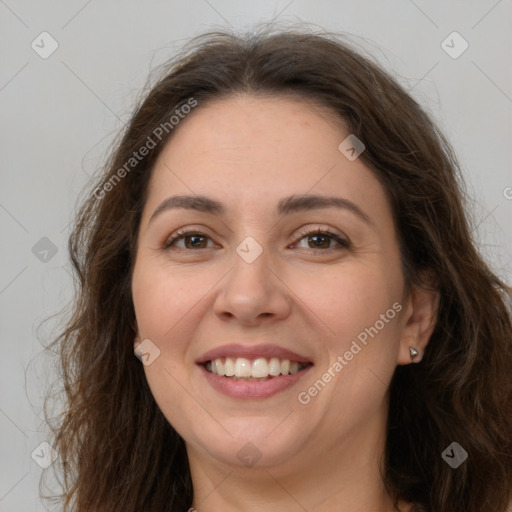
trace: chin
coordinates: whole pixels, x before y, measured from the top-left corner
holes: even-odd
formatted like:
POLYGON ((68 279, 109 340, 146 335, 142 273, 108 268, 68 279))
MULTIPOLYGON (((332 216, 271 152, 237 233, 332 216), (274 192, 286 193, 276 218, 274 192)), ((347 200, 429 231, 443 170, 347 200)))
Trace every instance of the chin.
POLYGON ((228 421, 222 423, 226 430, 221 429, 215 422, 207 425, 202 425, 199 431, 188 430, 184 437, 187 444, 191 443, 220 463, 230 466, 265 469, 285 465, 293 461, 301 452, 306 439, 310 437, 303 425, 288 425, 280 431, 279 425, 284 418, 260 418, 251 417, 238 419, 232 418, 228 421), (300 434, 291 436, 293 432, 300 434))

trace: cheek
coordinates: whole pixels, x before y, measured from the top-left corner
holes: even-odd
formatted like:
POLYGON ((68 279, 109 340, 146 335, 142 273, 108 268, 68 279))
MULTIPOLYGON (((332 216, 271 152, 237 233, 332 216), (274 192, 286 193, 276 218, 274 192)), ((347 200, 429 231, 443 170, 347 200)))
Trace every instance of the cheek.
POLYGON ((159 348, 159 354, 150 365, 145 365, 143 369, 153 396, 160 409, 176 430, 183 434, 189 426, 186 418, 190 415, 183 414, 183 404, 189 404, 190 414, 201 414, 201 410, 195 410, 196 402, 190 399, 186 384, 189 378, 190 365, 184 363, 187 358, 187 351, 194 327, 193 316, 212 283, 205 282, 204 276, 200 279, 197 273, 173 271, 171 276, 170 270, 163 265, 153 264, 151 258, 141 259, 135 267, 132 282, 132 292, 140 340, 149 339, 159 348))
POLYGON ((295 279, 297 295, 302 298, 307 306, 306 310, 312 310, 319 319, 325 333, 318 341, 321 345, 323 353, 316 372, 301 390, 307 395, 302 395, 303 400, 314 402, 313 409, 321 411, 334 405, 328 414, 335 424, 344 424, 347 409, 351 411, 351 417, 366 417, 380 406, 395 368, 400 336, 400 321, 402 280, 399 268, 395 271, 388 265, 386 269, 378 265, 360 265, 353 263, 343 268, 339 267, 328 272, 318 273, 314 279, 295 279))
MULTIPOLYGON (((317 271, 313 277, 305 272, 297 272, 287 278, 287 282, 294 283, 291 287, 294 293, 313 315, 319 327, 328 340, 332 340, 328 348, 337 350, 343 347, 363 331, 378 322, 381 327, 380 316, 390 309, 395 302, 401 299, 401 283, 400 274, 389 269, 383 269, 378 265, 370 265, 347 261, 346 265, 328 267, 317 271)), ((385 323, 386 330, 391 326, 396 334, 397 321, 385 323)), ((396 317, 394 309, 388 316, 396 317)))
POLYGON ((186 319, 192 316, 216 281, 211 275, 209 277, 196 271, 184 270, 185 271, 175 270, 171 271, 160 265, 152 265, 143 262, 135 268, 132 283, 133 299, 139 332, 140 336, 151 339, 163 345, 165 349, 178 348, 180 344, 178 340, 187 340, 182 334, 188 323, 186 319), (173 340, 173 344, 168 343, 169 338, 173 340))

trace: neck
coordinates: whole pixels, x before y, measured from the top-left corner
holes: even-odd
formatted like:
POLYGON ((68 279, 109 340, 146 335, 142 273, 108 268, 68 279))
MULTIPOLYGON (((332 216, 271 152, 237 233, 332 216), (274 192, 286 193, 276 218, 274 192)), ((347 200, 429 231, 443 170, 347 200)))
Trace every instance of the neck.
POLYGON ((361 466, 353 473, 336 474, 342 482, 332 478, 328 472, 320 471, 314 475, 297 473, 286 478, 276 476, 271 469, 247 479, 245 472, 218 473, 215 480, 211 479, 208 486, 201 492, 195 494, 193 505, 196 512, 212 512, 220 510, 231 512, 243 510, 253 512, 265 512, 270 509, 285 512, 296 512, 300 510, 311 512, 325 512, 335 510, 341 512, 365 512, 369 511, 388 512, 396 512, 383 486, 376 482, 377 476, 369 473, 367 466, 361 466))

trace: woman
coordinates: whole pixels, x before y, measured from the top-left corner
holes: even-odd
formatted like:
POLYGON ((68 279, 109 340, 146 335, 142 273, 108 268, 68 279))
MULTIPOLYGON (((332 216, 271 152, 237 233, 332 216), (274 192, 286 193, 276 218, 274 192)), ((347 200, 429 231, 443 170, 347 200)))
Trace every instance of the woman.
POLYGON ((512 357, 510 290, 491 271, 475 250, 465 216, 459 170, 449 145, 420 107, 385 71, 336 38, 304 31, 262 32, 241 37, 221 32, 200 37, 168 67, 133 115, 104 172, 79 214, 69 247, 80 284, 73 317, 58 341, 68 404, 54 434, 64 476, 64 503, 78 512, 180 511, 353 511, 505 512, 512 497, 512 402, 510 372, 512 357))

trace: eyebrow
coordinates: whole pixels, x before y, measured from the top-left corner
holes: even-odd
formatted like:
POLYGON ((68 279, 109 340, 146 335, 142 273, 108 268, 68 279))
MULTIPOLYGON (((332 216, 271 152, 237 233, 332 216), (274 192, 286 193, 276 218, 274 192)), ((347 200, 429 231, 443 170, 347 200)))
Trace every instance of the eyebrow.
MULTIPOLYGON (((290 196, 282 199, 278 202, 277 211, 278 215, 283 216, 299 212, 335 207, 335 208, 347 210, 354 214, 369 225, 373 225, 369 216, 358 206, 353 202, 345 198, 332 196, 316 195, 306 195, 302 196, 290 196)), ((185 209, 208 213, 220 216, 226 214, 226 209, 223 203, 214 199, 204 196, 177 195, 167 198, 155 209, 149 221, 149 224, 159 215, 166 211, 174 209, 185 209)))

